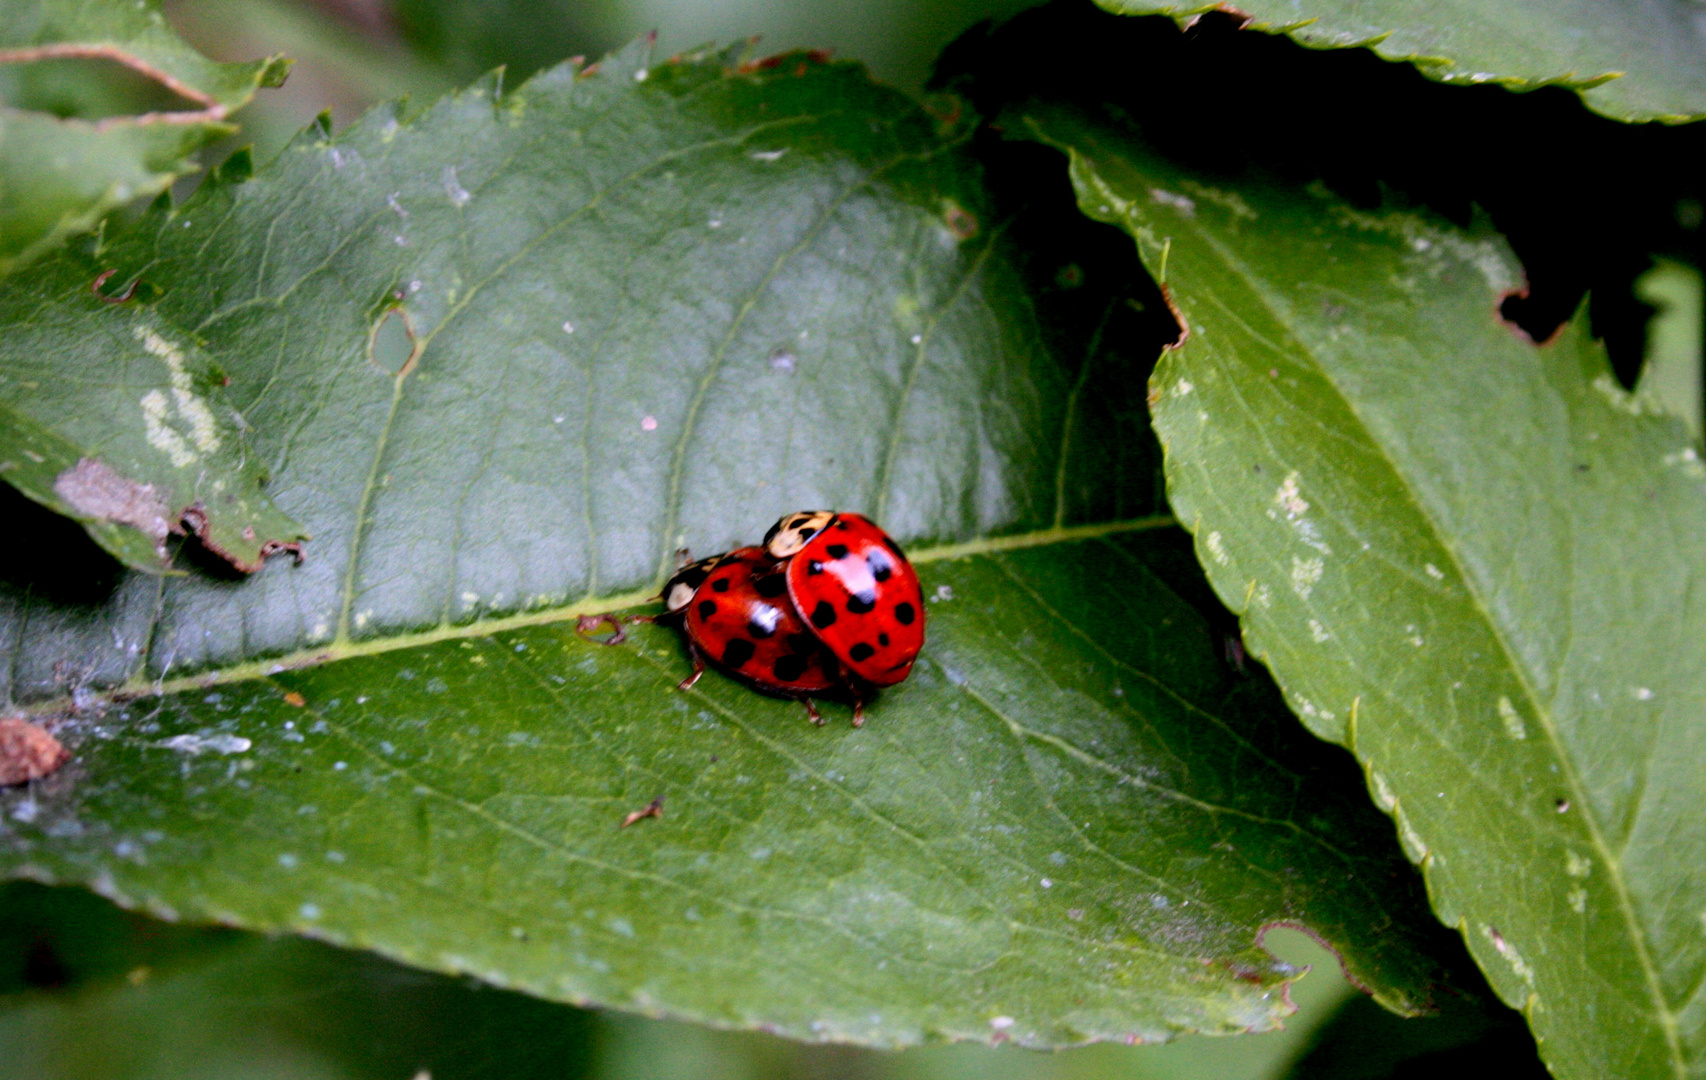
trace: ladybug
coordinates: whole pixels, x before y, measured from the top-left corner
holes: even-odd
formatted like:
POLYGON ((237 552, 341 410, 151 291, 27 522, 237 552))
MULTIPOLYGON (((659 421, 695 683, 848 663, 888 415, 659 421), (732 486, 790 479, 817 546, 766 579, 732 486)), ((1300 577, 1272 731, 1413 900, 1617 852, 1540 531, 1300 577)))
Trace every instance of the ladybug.
MULTIPOLYGON (((814 723, 825 722, 807 695, 844 686, 848 682, 834 654, 809 630, 789 600, 783 569, 762 547, 747 547, 696 562, 679 570, 664 586, 665 616, 681 615, 695 669, 678 687, 687 690, 703 675, 705 658, 762 691, 803 700, 814 723)), ((855 725, 863 720, 856 708, 855 725)))
POLYGON ((772 559, 784 562, 787 592, 796 610, 848 672, 879 688, 905 680, 924 642, 925 612, 919 580, 904 552, 879 526, 861 515, 826 511, 804 511, 784 516, 765 534, 764 550, 772 559))

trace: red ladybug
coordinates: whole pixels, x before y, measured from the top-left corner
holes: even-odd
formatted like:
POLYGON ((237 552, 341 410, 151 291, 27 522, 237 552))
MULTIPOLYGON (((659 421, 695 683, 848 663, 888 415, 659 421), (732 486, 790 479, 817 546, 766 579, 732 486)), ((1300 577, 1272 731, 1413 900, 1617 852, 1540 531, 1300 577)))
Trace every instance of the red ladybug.
POLYGON ((786 588, 797 612, 848 671, 876 687, 890 686, 905 679, 924 642, 925 614, 920 583, 902 549, 880 528, 862 515, 808 510, 783 517, 766 533, 764 550, 774 559, 785 561, 786 588))
POLYGON ((824 722, 807 695, 841 686, 847 681, 834 654, 806 627, 789 600, 783 569, 760 547, 746 547, 688 565, 671 577, 663 591, 667 615, 682 615, 695 671, 679 685, 682 690, 693 686, 704 672, 704 657, 761 690, 803 700, 813 721, 824 722))

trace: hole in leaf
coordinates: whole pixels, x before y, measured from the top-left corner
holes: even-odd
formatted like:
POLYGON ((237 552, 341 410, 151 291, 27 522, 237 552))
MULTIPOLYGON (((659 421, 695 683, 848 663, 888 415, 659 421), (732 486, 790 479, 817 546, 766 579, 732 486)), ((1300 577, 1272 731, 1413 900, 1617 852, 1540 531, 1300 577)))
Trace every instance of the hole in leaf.
POLYGON ((48 114, 62 119, 73 118, 93 121, 158 112, 200 112, 206 105, 186 97, 156 79, 117 60, 106 57, 48 57, 0 62, 0 101, 16 109, 48 114))
POLYGON ((412 365, 416 355, 417 344, 412 326, 405 310, 401 308, 391 308, 369 334, 368 360, 388 374, 397 375, 412 365))

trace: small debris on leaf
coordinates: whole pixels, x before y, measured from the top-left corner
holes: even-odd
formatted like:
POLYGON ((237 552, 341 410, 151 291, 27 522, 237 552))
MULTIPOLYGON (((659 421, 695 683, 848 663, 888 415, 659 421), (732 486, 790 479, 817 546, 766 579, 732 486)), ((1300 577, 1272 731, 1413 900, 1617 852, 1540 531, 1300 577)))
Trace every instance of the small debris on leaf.
POLYGON ((43 728, 19 717, 0 718, 0 786, 14 785, 48 776, 70 760, 71 755, 57 739, 43 728))
POLYGON ((575 633, 585 641, 610 646, 619 645, 627 640, 626 629, 614 614, 606 612, 579 616, 576 621, 575 633), (609 638, 601 639, 590 636, 605 625, 609 626, 615 631, 609 638))
POLYGON ((283 694, 283 700, 290 705, 299 708, 305 707, 306 703, 306 698, 300 693, 295 691, 291 691, 283 694))
POLYGON ((653 800, 644 808, 631 812, 625 816, 619 828, 626 828, 640 820, 647 818, 662 818, 664 797, 660 796, 653 800))

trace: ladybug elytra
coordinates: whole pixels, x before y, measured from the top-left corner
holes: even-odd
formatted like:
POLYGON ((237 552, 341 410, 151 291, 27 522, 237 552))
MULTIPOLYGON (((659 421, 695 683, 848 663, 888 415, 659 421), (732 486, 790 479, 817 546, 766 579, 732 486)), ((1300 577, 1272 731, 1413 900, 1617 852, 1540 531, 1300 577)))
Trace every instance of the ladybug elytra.
POLYGON ((879 526, 859 514, 818 511, 786 515, 767 533, 766 548, 771 557, 786 560, 787 589, 795 607, 814 632, 852 674, 876 687, 891 686, 906 678, 924 641, 924 607, 920 583, 905 553, 879 526))
MULTIPOLYGON (((864 516, 826 511, 806 511, 784 516, 766 534, 763 546, 745 547, 687 564, 670 577, 660 594, 667 610, 660 616, 635 616, 634 621, 681 620, 694 668, 679 689, 691 688, 703 674, 706 659, 761 691, 802 700, 815 723, 824 723, 809 695, 839 689, 852 698, 854 727, 862 725, 864 690, 896 684, 907 677, 924 640, 924 609, 920 584, 903 551, 885 532, 864 516)), ((625 638, 613 615, 583 616, 577 628, 583 635, 605 622, 617 627, 617 634, 603 643, 617 645, 625 638)))

